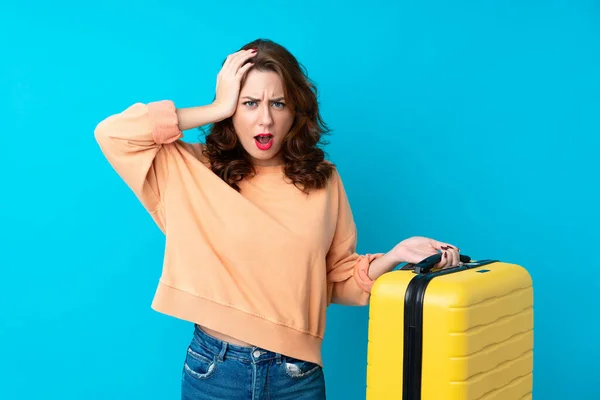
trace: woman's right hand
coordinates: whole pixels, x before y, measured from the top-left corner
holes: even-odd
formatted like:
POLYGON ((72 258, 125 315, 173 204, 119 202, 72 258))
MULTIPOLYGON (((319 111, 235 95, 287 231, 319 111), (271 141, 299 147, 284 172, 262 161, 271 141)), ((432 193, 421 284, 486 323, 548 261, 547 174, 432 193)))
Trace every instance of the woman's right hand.
POLYGON ((237 107, 241 85, 241 81, 245 74, 253 65, 253 63, 248 63, 243 65, 246 60, 255 56, 257 49, 250 49, 248 50, 242 50, 229 55, 217 76, 216 93, 216 97, 213 103, 223 114, 226 118, 230 117, 234 114, 237 107))
POLYGON ((224 64, 217 77, 216 94, 215 100, 211 104, 203 106, 182 108, 177 108, 178 124, 180 130, 185 130, 192 129, 209 124, 221 121, 232 116, 236 111, 241 85, 241 81, 244 75, 253 65, 252 63, 242 65, 248 59, 255 56, 257 50, 251 49, 237 52, 228 56, 224 64))

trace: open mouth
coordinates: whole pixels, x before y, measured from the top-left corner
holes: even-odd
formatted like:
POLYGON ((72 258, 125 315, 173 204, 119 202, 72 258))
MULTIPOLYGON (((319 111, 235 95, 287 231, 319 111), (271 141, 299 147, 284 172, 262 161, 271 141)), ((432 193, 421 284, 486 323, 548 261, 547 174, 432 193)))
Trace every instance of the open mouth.
POLYGON ((255 138, 255 142, 258 148, 262 150, 267 150, 272 147, 273 141, 273 135, 271 134, 260 134, 253 137, 255 138))

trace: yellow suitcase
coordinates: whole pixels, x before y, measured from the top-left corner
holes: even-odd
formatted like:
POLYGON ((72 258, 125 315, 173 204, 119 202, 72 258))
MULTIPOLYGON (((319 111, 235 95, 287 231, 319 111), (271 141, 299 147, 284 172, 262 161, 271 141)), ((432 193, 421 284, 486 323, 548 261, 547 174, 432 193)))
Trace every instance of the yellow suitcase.
POLYGON ((522 266, 492 260, 473 261, 467 256, 461 256, 462 266, 443 270, 431 269, 439 261, 441 256, 437 254, 416 265, 409 265, 379 277, 372 288, 369 313, 367 380, 366 400, 523 400, 532 398, 533 342, 533 292, 531 276, 522 266))

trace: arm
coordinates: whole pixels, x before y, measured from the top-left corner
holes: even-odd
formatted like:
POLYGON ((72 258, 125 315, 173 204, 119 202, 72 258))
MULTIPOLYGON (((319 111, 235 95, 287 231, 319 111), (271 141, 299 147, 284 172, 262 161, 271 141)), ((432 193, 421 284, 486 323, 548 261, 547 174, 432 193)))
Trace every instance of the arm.
POLYGON ((336 228, 332 244, 327 255, 327 276, 329 303, 335 303, 347 305, 365 305, 369 303, 370 295, 370 289, 374 280, 369 278, 369 267, 379 260, 381 266, 385 266, 389 259, 383 254, 371 254, 361 255, 356 252, 357 240, 357 231, 348 199, 341 180, 338 174, 334 171, 332 195, 337 196, 337 211, 336 228))
POLYGON ((111 165, 151 213, 157 210, 161 202, 161 197, 168 174, 166 146, 183 137, 182 131, 220 121, 231 116, 235 111, 239 94, 241 80, 246 72, 252 67, 252 63, 241 65, 255 55, 255 51, 251 49, 238 52, 228 57, 217 77, 216 97, 212 104, 204 106, 176 109, 172 101, 163 101, 146 104, 136 103, 120 113, 110 116, 98 124, 95 131, 95 137, 103 153, 111 165))
POLYGON ((368 305, 370 298, 370 292, 375 280, 385 273, 392 271, 395 267, 404 262, 416 263, 438 252, 442 251, 442 261, 435 266, 445 268, 457 265, 459 261, 459 248, 451 244, 424 237, 416 236, 403 240, 386 253, 381 253, 360 255, 356 253, 357 233, 350 206, 341 180, 336 171, 333 180, 334 189, 333 194, 338 198, 336 228, 332 244, 327 255, 327 283, 329 303, 336 303, 348 305, 368 305))
POLYGON ((374 281, 382 275, 393 270, 397 266, 402 262, 397 259, 390 251, 377 258, 370 264, 367 274, 369 280, 374 281))
POLYGON ((183 131, 195 128, 217 122, 229 117, 229 113, 223 108, 213 103, 213 104, 202 106, 186 108, 180 108, 176 110, 179 123, 179 128, 183 131))
POLYGON ((148 211, 155 212, 161 201, 161 197, 168 174, 167 159, 164 146, 169 144, 183 137, 182 130, 189 129, 216 121, 223 117, 224 113, 221 108, 214 105, 177 109, 172 101, 165 100, 146 104, 138 103, 131 105, 122 112, 109 116, 98 124, 94 133, 100 148, 107 160, 119 175, 132 190, 148 211))

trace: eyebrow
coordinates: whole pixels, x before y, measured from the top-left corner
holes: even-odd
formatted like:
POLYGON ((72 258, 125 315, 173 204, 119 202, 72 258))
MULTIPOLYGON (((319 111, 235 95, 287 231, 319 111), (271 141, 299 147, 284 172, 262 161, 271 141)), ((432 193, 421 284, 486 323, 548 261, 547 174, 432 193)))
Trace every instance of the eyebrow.
MULTIPOLYGON (((252 96, 244 96, 241 98, 245 99, 249 99, 248 100, 256 102, 260 101, 260 99, 251 97, 252 96)), ((278 102, 286 99, 283 97, 277 97, 279 98, 270 99, 270 101, 276 101, 278 102)))

